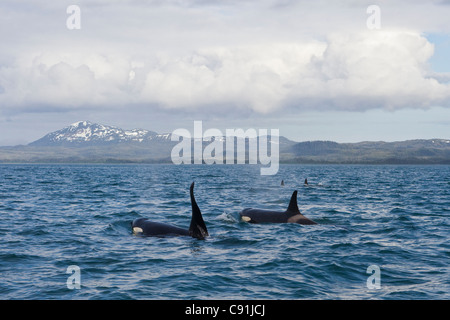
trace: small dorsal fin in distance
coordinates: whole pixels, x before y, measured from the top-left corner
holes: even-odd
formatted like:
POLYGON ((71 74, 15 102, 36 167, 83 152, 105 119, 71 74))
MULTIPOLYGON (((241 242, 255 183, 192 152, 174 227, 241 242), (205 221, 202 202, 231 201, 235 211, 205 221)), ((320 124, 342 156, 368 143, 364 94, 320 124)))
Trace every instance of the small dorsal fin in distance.
POLYGON ((200 210, 196 202, 193 191, 194 189, 194 182, 193 182, 190 187, 190 195, 192 210, 192 214, 191 223, 189 229, 189 234, 193 237, 197 238, 198 239, 203 239, 209 235, 200 210))
POLYGON ((290 213, 299 214, 300 212, 298 208, 297 199, 297 190, 295 190, 292 195, 289 205, 286 211, 290 213))

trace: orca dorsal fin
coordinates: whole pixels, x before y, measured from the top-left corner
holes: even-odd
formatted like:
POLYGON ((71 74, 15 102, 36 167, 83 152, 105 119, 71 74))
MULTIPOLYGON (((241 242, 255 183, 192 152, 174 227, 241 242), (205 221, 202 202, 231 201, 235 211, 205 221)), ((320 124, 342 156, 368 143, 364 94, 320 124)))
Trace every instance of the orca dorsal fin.
POLYGON ((288 208, 287 208, 286 212, 290 213, 299 214, 300 212, 298 208, 297 199, 297 190, 295 190, 292 195, 288 208))
POLYGON ((200 239, 203 239, 209 235, 200 210, 196 202, 193 191, 194 189, 194 182, 193 182, 190 187, 190 195, 192 210, 192 214, 191 223, 189 229, 189 234, 193 237, 200 239))

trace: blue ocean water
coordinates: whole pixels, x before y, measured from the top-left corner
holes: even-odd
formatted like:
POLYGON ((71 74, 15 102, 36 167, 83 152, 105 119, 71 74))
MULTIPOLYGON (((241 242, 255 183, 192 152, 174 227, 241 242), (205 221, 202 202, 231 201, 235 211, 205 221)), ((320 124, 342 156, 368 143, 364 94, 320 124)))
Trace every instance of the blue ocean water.
POLYGON ((450 166, 358 166, 336 165, 282 165, 276 176, 261 176, 258 166, 246 165, 0 165, 0 299, 450 299, 449 260, 450 166), (206 241, 185 237, 138 237, 131 233, 130 223, 135 218, 146 217, 188 228, 191 214, 189 188, 192 181, 196 182, 195 195, 210 234, 206 241), (254 207, 285 210, 294 189, 299 191, 299 206, 302 213, 320 224, 307 226, 292 224, 248 224, 239 220, 239 211, 246 207, 254 207), (69 289, 67 282, 74 276, 79 276, 80 289, 69 289), (79 273, 66 273, 69 266, 78 266, 79 273), (376 273, 366 272, 370 266, 378 268, 376 273), (302 185, 306 177, 310 185, 302 185))

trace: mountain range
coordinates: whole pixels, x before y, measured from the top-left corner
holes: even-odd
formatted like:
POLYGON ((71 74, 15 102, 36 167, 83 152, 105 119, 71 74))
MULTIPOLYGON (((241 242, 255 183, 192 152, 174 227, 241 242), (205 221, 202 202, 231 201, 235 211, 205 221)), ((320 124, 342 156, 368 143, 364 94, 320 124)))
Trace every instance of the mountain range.
MULTIPOLYGON (((171 163, 171 150, 180 142, 171 140, 172 133, 160 134, 152 131, 141 129, 125 130, 117 127, 98 124, 87 121, 79 121, 60 130, 52 132, 37 140, 27 145, 8 147, 0 147, 0 163, 171 163)), ((279 140, 280 162, 289 163, 363 164, 450 164, 450 140, 445 139, 411 140, 396 142, 381 142, 338 143, 331 141, 318 141, 296 142, 280 136, 279 140)), ((203 148, 211 142, 206 138, 203 142, 203 148)), ((246 149, 248 151, 248 140, 246 149)))
POLYGON ((29 146, 55 146, 78 147, 94 146, 111 145, 119 143, 146 143, 158 140, 170 140, 170 134, 162 135, 152 131, 141 129, 124 130, 120 128, 112 126, 108 126, 100 124, 92 123, 88 121, 79 121, 68 126, 60 130, 50 133, 39 139, 29 144, 29 146))

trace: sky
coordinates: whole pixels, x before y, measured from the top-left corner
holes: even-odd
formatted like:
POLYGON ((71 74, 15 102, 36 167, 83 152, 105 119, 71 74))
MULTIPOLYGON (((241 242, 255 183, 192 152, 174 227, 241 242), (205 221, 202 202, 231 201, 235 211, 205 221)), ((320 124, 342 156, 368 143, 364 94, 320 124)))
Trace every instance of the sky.
POLYGON ((326 140, 341 142, 376 141, 395 141, 413 139, 450 138, 450 0, 337 0, 333 1, 279 0, 59 0, 2 0, 0 4, 0 146, 26 144, 77 121, 84 120, 128 129, 139 128, 166 133, 182 127, 193 132, 193 121, 203 121, 203 129, 218 128, 224 132, 228 128, 280 129, 280 134, 295 141, 326 140))

